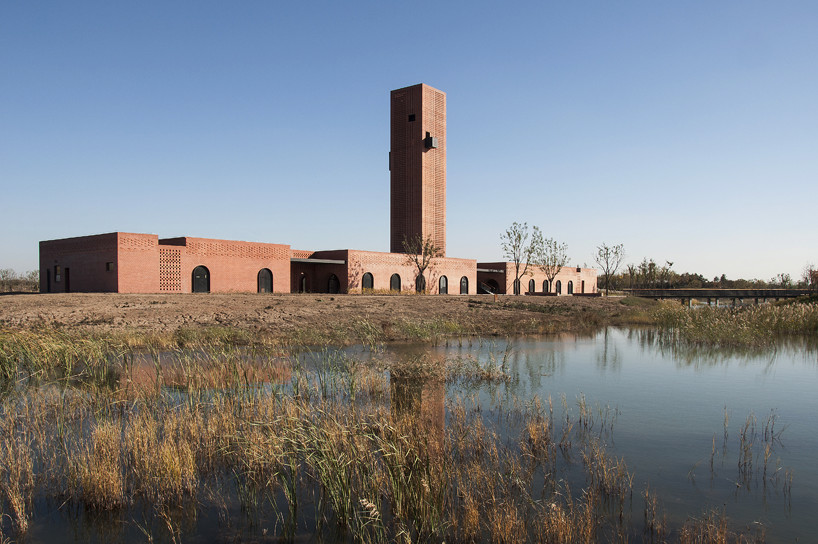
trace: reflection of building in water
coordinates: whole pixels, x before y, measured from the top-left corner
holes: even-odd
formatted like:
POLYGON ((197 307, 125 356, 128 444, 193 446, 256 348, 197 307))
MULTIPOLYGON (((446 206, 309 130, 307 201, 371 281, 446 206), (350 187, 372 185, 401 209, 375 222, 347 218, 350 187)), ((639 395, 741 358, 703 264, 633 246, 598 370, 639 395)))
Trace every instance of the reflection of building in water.
POLYGON ((397 420, 411 419, 429 433, 430 438, 442 439, 444 430, 445 412, 445 394, 444 381, 439 379, 396 378, 392 377, 390 381, 390 386, 393 417, 397 420))

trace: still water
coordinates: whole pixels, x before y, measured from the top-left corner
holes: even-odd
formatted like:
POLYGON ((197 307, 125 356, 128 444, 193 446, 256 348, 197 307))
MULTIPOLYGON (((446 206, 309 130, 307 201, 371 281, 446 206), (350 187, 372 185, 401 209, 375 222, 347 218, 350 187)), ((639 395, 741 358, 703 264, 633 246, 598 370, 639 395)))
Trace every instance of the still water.
MULTIPOLYGON (((639 494, 647 486, 658 495, 671 527, 680 527, 688 517, 699 517, 707 509, 723 510, 736 530, 752 530, 763 524, 767 542, 810 542, 818 529, 818 350, 801 342, 784 342, 768 350, 730 350, 683 348, 665 342, 654 330, 606 329, 588 337, 565 335, 548 338, 457 342, 427 349, 429 356, 442 359, 473 358, 505 365, 508 381, 479 385, 450 383, 446 387, 446 399, 476 395, 488 417, 509 409, 513 400, 552 399, 554 405, 576 412, 583 401, 599 414, 608 413, 612 430, 605 440, 610 452, 624 459, 633 475, 634 515, 641 513, 639 494), (764 473, 765 445, 769 443, 767 467, 764 473), (748 454, 753 467, 746 465, 748 454)), ((417 353, 419 347, 394 347, 386 353, 398 358, 417 353)))
MULTIPOLYGON (((756 534, 761 526, 768 542, 810 542, 818 531, 818 348, 804 341, 782 342, 773 348, 761 350, 728 350, 684 348, 666 341, 655 330, 610 328, 585 336, 566 335, 521 339, 453 339, 440 346, 399 345, 376 350, 354 347, 332 352, 347 361, 415 360, 438 365, 446 361, 470 361, 503 372, 504 380, 435 379, 410 383, 392 378, 390 393, 392 410, 421 410, 433 426, 442 430, 452 416, 452 407, 460 403, 480 406, 481 417, 502 439, 517 436, 511 412, 537 399, 553 406, 555 422, 575 417, 584 410, 597 420, 595 430, 609 453, 624 460, 633 478, 633 492, 627 515, 635 528, 630 541, 641 541, 642 493, 647 486, 658 498, 673 539, 685 520, 715 508, 727 515, 731 529, 756 534)), ((38 501, 26 541, 142 542, 157 525, 150 510, 125 511, 109 514, 85 510, 70 501, 38 501)), ((201 498, 183 524, 179 538, 183 542, 241 541, 278 542, 279 538, 265 528, 276 524, 272 513, 249 516, 235 499, 237 491, 228 474, 210 498, 201 498)), ((585 485, 580 456, 560 458, 560 474, 574 490, 585 485)), ((305 354, 296 363, 307 367, 323 355, 305 354)), ((272 389, 286 390, 292 378, 286 372, 272 389)), ((309 528, 295 540, 317 541, 309 528)), ((185 388, 176 386, 171 393, 183 401, 185 388)), ((305 505, 304 518, 315 517, 305 505)), ((153 534, 157 541, 177 541, 153 534)), ((326 533, 318 540, 333 541, 326 533)))

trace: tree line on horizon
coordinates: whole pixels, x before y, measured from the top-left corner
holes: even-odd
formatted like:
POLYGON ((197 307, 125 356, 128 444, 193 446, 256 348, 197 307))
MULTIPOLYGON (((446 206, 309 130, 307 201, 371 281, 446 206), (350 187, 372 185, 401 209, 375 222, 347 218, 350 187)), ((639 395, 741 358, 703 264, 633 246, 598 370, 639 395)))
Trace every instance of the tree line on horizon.
POLYGON ((40 274, 38 269, 19 274, 14 270, 10 268, 0 269, 0 292, 35 292, 39 291, 40 274))
POLYGON ((739 278, 735 279, 730 279, 724 274, 712 278, 708 278, 699 273, 679 272, 672 269, 674 262, 666 261, 662 264, 646 257, 639 263, 633 263, 626 265, 616 273, 610 275, 609 281, 611 290, 673 288, 748 289, 770 289, 774 288, 791 289, 805 289, 818 290, 818 268, 811 264, 805 265, 801 278, 793 279, 789 273, 780 273, 768 280, 739 278))

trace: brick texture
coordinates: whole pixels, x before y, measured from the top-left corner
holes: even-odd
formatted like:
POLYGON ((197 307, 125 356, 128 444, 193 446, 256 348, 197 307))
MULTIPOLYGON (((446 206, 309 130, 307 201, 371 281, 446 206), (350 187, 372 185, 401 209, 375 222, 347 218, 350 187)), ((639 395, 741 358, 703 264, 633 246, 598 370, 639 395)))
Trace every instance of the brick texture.
POLYGON ((391 92, 390 171, 390 206, 391 216, 390 248, 393 253, 404 252, 403 240, 419 236, 425 239, 429 236, 445 255, 446 241, 446 94, 422 83, 413 86, 395 90, 391 92), (427 134, 437 140, 437 148, 428 148, 425 142, 427 134))

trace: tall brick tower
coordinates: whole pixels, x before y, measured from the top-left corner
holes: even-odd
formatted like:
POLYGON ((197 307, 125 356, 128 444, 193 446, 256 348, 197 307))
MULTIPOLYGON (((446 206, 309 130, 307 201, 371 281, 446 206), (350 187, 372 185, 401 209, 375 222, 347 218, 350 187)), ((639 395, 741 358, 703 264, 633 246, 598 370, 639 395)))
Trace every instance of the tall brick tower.
POLYGON ((390 245, 392 253, 404 253, 403 240, 420 235, 425 240, 429 235, 445 256, 446 238, 446 94, 423 83, 391 91, 391 138, 390 163, 391 195, 391 230, 390 245))

